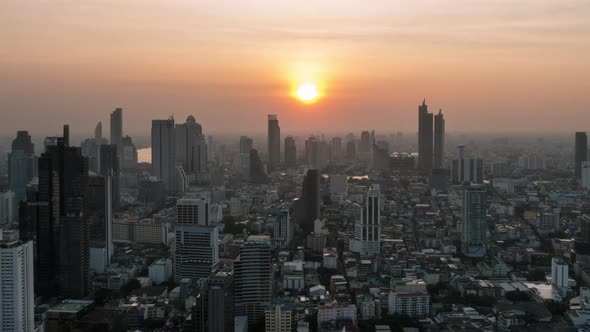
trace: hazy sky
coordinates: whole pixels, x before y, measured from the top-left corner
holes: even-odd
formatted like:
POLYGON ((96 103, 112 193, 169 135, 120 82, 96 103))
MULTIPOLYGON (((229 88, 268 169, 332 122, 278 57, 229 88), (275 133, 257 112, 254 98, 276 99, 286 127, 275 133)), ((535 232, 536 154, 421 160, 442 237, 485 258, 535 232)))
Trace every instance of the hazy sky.
POLYGON ((417 106, 425 96, 432 110, 444 109, 448 131, 529 131, 542 130, 561 131, 590 130, 590 1, 476 1, 470 0, 426 1, 358 0, 270 1, 158 1, 100 0, 45 1, 1 0, 0 5, 0 134, 26 128, 34 133, 58 133, 62 123, 70 122, 74 133, 91 132, 99 120, 108 135, 108 115, 116 106, 125 108, 124 132, 148 135, 151 119, 174 115, 178 122, 192 113, 208 132, 232 131, 238 133, 266 130, 266 113, 278 113, 283 132, 327 132, 373 128, 382 131, 417 130, 417 106), (313 105, 304 105, 290 96, 294 85, 309 80, 323 87, 324 97, 313 105))

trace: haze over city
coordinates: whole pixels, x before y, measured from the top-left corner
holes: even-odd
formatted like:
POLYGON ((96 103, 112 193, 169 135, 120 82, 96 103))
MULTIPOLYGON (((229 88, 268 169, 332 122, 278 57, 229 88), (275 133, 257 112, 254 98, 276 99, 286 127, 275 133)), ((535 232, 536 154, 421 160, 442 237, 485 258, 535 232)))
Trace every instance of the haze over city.
POLYGON ((283 121, 283 131, 308 134, 313 131, 341 132, 364 126, 383 131, 414 131, 415 107, 426 96, 434 109, 442 108, 454 120, 449 132, 535 132, 539 130, 561 132, 590 121, 590 113, 581 106, 589 104, 590 4, 586 1, 494 1, 475 3, 471 1, 416 1, 405 4, 389 1, 315 1, 123 1, 3 1, 0 5, 0 111, 2 118, 0 134, 12 134, 14 128, 25 128, 42 134, 54 134, 66 118, 71 125, 73 134, 89 133, 107 110, 124 106, 128 133, 144 135, 152 118, 174 115, 180 120, 192 113, 214 133, 245 133, 264 130, 263 119, 267 113, 277 113, 283 121), (306 81, 321 85, 323 96, 313 104, 303 104, 291 96, 294 87, 306 81))

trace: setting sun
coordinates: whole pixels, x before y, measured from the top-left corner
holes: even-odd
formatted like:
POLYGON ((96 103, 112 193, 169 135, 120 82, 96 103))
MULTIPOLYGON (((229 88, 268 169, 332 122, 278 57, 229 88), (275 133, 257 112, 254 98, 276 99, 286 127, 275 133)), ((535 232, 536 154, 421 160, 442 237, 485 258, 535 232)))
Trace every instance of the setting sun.
POLYGON ((310 103, 315 101, 319 96, 318 90, 314 84, 310 83, 305 83, 298 87, 296 94, 297 98, 306 103, 310 103))

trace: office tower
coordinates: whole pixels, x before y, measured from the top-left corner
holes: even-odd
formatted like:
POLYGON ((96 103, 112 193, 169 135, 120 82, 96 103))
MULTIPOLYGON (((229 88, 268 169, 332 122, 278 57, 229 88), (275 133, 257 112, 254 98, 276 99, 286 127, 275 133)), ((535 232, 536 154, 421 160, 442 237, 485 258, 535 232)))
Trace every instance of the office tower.
POLYGON ((367 153, 370 151, 371 147, 371 136, 369 132, 370 131, 362 131, 359 145, 358 150, 359 153, 367 153))
POLYGON ((68 147, 70 146, 70 136, 69 125, 65 124, 67 125, 63 125, 63 141, 65 146, 68 147))
POLYGON ((89 244, 91 248, 104 248, 104 266, 109 267, 113 251, 112 235, 113 219, 113 194, 112 175, 103 175, 90 174, 88 178, 87 193, 85 198, 87 202, 86 211, 89 232, 92 236, 89 244))
POLYGON ((267 236, 254 236, 250 235, 243 243, 240 248, 239 255, 234 262, 235 290, 235 315, 248 316, 248 325, 254 326, 264 320, 264 310, 270 303, 272 296, 272 274, 271 247, 270 238, 267 236))
POLYGON ((293 137, 289 136, 285 138, 284 143, 284 151, 285 157, 284 155, 285 164, 287 168, 295 168, 297 164, 296 145, 295 140, 293 137))
POLYGON ((196 198, 182 198, 177 201, 177 221, 175 226, 176 238, 176 250, 174 254, 175 280, 179 283, 183 278, 187 278, 197 281, 202 278, 207 278, 210 274, 216 270, 219 260, 218 241, 219 237, 218 232, 218 226, 210 224, 209 217, 209 204, 206 199, 196 198))
POLYGON ((265 331, 282 332, 292 332, 292 325, 294 318, 292 314, 294 312, 283 305, 277 304, 268 307, 265 311, 265 331))
POLYGON ((305 233, 309 233, 313 231, 314 221, 320 217, 320 174, 318 170, 314 169, 309 169, 303 179, 302 188, 303 214, 303 220, 297 220, 301 228, 305 233))
POLYGON ((441 110, 440 109, 438 114, 434 116, 434 162, 433 168, 437 169, 443 167, 444 157, 445 135, 445 120, 441 110))
POLYGON ((274 247, 283 248, 289 245, 293 238, 293 229, 291 220, 288 208, 281 208, 278 213, 273 229, 273 235, 272 239, 274 247))
POLYGON ((325 166, 321 148, 321 142, 313 136, 312 136, 305 141, 306 153, 306 161, 308 166, 313 169, 317 169, 317 170, 321 169, 325 166))
POLYGON ((27 131, 17 131, 17 136, 12 142, 11 151, 8 155, 8 164, 7 162, 8 171, 9 189, 15 193, 17 202, 25 199, 26 187, 33 178, 33 177, 37 176, 37 165, 36 158, 34 154, 34 145, 31 140, 31 137, 27 131))
POLYGON ((587 134, 584 132, 576 132, 575 135, 575 175, 577 179, 581 179, 582 162, 588 160, 588 149, 587 134))
POLYGON ((588 161, 583 161, 581 164, 581 186, 587 190, 590 190, 590 162, 588 161))
POLYGON ((218 272, 210 277, 207 281, 207 285, 206 289, 207 295, 206 299, 207 305, 207 324, 209 332, 234 332, 234 277, 231 273, 223 272, 218 272))
POLYGON ((569 269, 568 263, 565 262, 563 258, 559 257, 553 257, 551 267, 551 284, 559 288, 565 288, 569 287, 569 277, 568 272, 569 274, 568 268, 569 269))
POLYGON ((346 145, 346 155, 347 159, 352 160, 356 159, 356 145, 355 141, 351 140, 352 141, 348 141, 346 145))
POLYGON ((136 173, 138 166, 138 159, 137 150, 133 142, 131 137, 125 136, 122 140, 121 161, 119 167, 121 171, 125 172, 136 173))
POLYGON ((331 143, 331 148, 332 160, 338 161, 342 160, 343 154, 342 143, 342 139, 339 137, 333 137, 331 143))
POLYGON ((26 332, 35 330, 34 321, 34 280, 33 241, 24 242, 20 241, 18 231, 12 230, 0 230, 0 316, 0 331, 11 331, 26 332))
POLYGON ((110 115, 110 144, 120 146, 123 135, 123 108, 116 108, 110 115))
POLYGON ((250 152, 253 148, 253 140, 246 136, 241 136, 239 144, 239 152, 237 166, 238 171, 243 175, 250 176, 250 152))
POLYGON ((274 170, 280 163, 280 131, 279 122, 276 114, 268 114, 268 151, 269 169, 274 170))
POLYGON ((11 191, 7 191, 3 192, 0 192, 0 225, 6 225, 14 223, 16 221, 17 209, 17 205, 15 193, 11 191))
POLYGON ((151 138, 152 152, 152 175, 155 176, 162 181, 165 191, 169 192, 174 190, 175 166, 175 150, 174 119, 171 118, 167 120, 152 120, 151 138))
POLYGON ((102 140, 102 122, 99 121, 95 127, 94 138, 97 143, 97 144, 101 144, 102 140))
POLYGON ((112 189, 112 201, 113 207, 116 211, 119 207, 120 203, 120 171, 118 153, 118 146, 113 144, 108 145, 100 145, 100 165, 99 174, 103 175, 104 177, 109 176, 111 177, 112 189))
POLYGON ((249 166, 250 174, 249 178, 251 182, 255 184, 264 184, 268 182, 268 178, 265 171, 264 166, 260 158, 256 149, 252 149, 250 152, 250 158, 249 156, 250 164, 250 168, 249 166))
POLYGON ((486 204, 486 189, 484 185, 472 184, 464 187, 463 194, 463 252, 466 256, 475 257, 480 257, 485 255, 485 251, 487 227, 486 216, 487 211, 486 204))
POLYGON ((86 213, 87 205, 86 197, 88 180, 88 171, 87 160, 82 156, 80 148, 66 146, 63 138, 48 138, 45 143, 46 150, 39 159, 39 181, 36 202, 29 202, 38 208, 37 217, 24 220, 37 221, 36 227, 30 227, 36 231, 36 241, 35 290, 38 295, 45 297, 51 297, 58 296, 72 298, 82 298, 91 294, 91 277, 89 271, 89 245, 90 237, 86 213))
POLYGON ((365 256, 373 256, 380 253, 381 224, 380 221, 381 203, 380 201, 381 197, 380 186, 377 184, 373 184, 368 191, 365 204, 360 210, 360 217, 355 224, 355 239, 350 243, 351 250, 365 256))
POLYGON ((453 160, 451 166, 451 179, 453 184, 462 184, 466 183, 483 184, 483 159, 459 159, 457 160, 453 160))
POLYGON ((181 163, 184 169, 188 173, 192 173, 203 174, 207 172, 207 164, 208 158, 207 153, 207 144, 202 132, 202 127, 191 114, 187 119, 185 124, 176 124, 175 131, 176 161, 181 163))
POLYGON ((424 171, 430 172, 433 167, 433 114, 429 112, 424 100, 422 105, 418 106, 419 112, 419 120, 418 143, 418 168, 424 171))
POLYGON ((343 201, 346 197, 348 193, 348 175, 341 175, 331 174, 329 178, 330 182, 330 192, 332 200, 338 202, 343 201))

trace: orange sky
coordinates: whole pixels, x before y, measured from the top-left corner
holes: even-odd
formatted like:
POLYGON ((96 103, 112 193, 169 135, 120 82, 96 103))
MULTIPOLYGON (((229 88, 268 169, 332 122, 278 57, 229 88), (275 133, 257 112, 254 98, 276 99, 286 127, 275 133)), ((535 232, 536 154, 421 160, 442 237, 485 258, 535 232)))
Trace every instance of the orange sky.
POLYGON ((74 132, 91 134, 96 123, 102 120, 108 134, 107 116, 114 107, 125 107, 125 132, 148 134, 151 119, 175 115, 178 121, 193 113, 207 133, 266 131, 266 113, 278 113, 283 132, 339 131, 372 128, 382 131, 416 131, 417 106, 425 96, 433 111, 441 107, 446 114, 448 131, 561 131, 590 130, 590 1, 475 1, 465 0, 401 2, 388 0, 356 1, 185 1, 105 0, 39 1, 7 0, 0 1, 0 134, 24 128, 39 133, 58 132, 61 124, 69 121, 74 132), (289 97, 293 84, 308 79, 324 86, 324 99, 307 106, 289 97))

